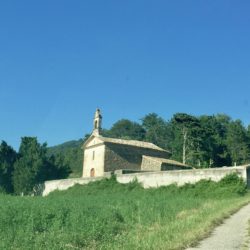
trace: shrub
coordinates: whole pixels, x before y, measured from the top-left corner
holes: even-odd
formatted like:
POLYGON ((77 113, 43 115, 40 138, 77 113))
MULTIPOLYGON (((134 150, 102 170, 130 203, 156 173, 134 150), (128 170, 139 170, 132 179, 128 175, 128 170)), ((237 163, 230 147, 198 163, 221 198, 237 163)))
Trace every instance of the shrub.
POLYGON ((247 185, 245 181, 235 173, 231 173, 233 174, 230 174, 221 179, 220 183, 219 181, 219 186, 223 188, 223 187, 228 189, 228 191, 230 191, 234 193, 236 193, 240 195, 244 195, 247 191, 247 185))

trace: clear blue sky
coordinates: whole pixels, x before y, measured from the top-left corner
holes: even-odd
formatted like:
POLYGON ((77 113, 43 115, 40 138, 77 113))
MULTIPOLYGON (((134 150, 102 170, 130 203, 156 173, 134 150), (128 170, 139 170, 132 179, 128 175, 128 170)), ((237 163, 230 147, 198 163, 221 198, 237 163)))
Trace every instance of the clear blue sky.
POLYGON ((250 122, 250 0, 232 1, 228 0, 222 1, 161 1, 155 0, 101 1, 72 1, 52 0, 35 1, 0 1, 0 138, 18 149, 21 136, 37 136, 40 142, 47 141, 50 146, 73 139, 79 139, 86 133, 91 132, 93 114, 97 106, 102 109, 104 118, 104 127, 109 128, 117 119, 126 118, 137 121, 149 112, 155 112, 167 120, 176 112, 184 112, 195 115, 225 113, 235 119, 240 118, 247 126, 250 122))

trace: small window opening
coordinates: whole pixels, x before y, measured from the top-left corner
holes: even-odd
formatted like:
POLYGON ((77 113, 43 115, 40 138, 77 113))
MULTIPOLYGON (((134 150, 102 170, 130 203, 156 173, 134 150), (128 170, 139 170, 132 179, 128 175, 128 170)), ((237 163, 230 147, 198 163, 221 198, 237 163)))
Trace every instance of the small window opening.
POLYGON ((99 122, 95 121, 95 129, 97 129, 97 123, 99 122))
POLYGON ((92 160, 96 159, 95 158, 95 151, 93 151, 92 156, 92 160))

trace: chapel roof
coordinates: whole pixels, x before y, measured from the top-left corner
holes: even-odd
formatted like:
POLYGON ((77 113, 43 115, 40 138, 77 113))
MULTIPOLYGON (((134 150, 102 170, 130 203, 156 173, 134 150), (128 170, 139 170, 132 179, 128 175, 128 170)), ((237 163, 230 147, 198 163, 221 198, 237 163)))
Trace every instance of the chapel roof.
POLYGON ((100 136, 98 136, 98 139, 102 140, 105 144, 105 142, 110 143, 118 144, 123 145, 127 145, 132 146, 145 148, 152 149, 160 151, 169 152, 169 151, 163 149, 152 143, 141 141, 135 140, 119 139, 115 138, 111 138, 100 136))

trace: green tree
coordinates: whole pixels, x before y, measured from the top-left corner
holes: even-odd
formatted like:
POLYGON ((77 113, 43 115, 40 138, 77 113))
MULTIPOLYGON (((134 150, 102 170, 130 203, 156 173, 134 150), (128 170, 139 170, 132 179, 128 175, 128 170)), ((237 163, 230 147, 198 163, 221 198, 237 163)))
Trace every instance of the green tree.
POLYGON ((54 157, 56 162, 61 162, 61 165, 69 166, 71 173, 70 177, 78 177, 82 176, 83 160, 83 149, 81 148, 83 144, 87 139, 90 135, 86 135, 83 141, 82 139, 79 140, 71 141, 52 147, 48 148, 47 153, 49 157, 53 156, 54 157))
POLYGON ((248 125, 247 130, 247 142, 248 148, 250 151, 250 125, 248 125))
POLYGON ((33 137, 23 137, 21 141, 18 158, 14 165, 13 182, 15 194, 29 194, 33 193, 36 185, 42 183, 46 180, 59 178, 66 177, 69 172, 69 168, 61 161, 57 160, 53 157, 48 158, 47 153, 47 145, 38 143, 37 138, 33 137))
POLYGON ((48 180, 59 179, 67 178, 68 176, 72 171, 69 165, 62 154, 57 154, 59 155, 53 155, 48 158, 46 163, 47 163, 46 171, 43 172, 44 176, 43 177, 44 180, 48 180))
POLYGON ((250 154, 248 144, 248 140, 247 131, 240 120, 236 120, 236 121, 231 122, 228 126, 226 142, 227 142, 228 151, 229 151, 232 161, 233 164, 237 164, 238 165, 246 163, 250 158, 250 154))
POLYGON ((118 121, 110 128, 112 129, 104 131, 105 135, 106 136, 110 136, 110 137, 126 139, 143 140, 145 136, 145 131, 143 127, 139 124, 126 119, 123 119, 118 121))
POLYGON ((201 152, 200 147, 201 149, 201 132, 202 132, 199 119, 194 116, 189 115, 184 113, 176 113, 171 120, 173 135, 172 148, 174 157, 176 156, 179 160, 181 155, 182 162, 185 164, 187 163, 193 165, 200 165, 201 152))
POLYGON ((228 125, 230 122, 230 118, 224 115, 210 116, 204 115, 200 117, 200 121, 202 130, 202 150, 203 166, 211 167, 215 166, 218 167, 226 165, 230 165, 231 163, 230 157, 227 150, 226 141, 226 134, 228 125))
POLYGON ((218 146, 216 154, 215 162, 215 166, 223 166, 227 165, 228 166, 232 164, 232 162, 229 151, 228 152, 227 141, 227 133, 229 125, 230 124, 232 120, 231 119, 228 115, 222 114, 217 114, 215 117, 217 122, 216 131, 215 137, 217 142, 218 146))
POLYGON ((8 145, 5 141, 2 141, 0 145, 0 189, 7 193, 13 193, 12 176, 14 168, 14 162, 16 161, 17 155, 17 154, 13 148, 9 146, 8 145))
POLYGON ((169 149, 170 145, 171 135, 171 128, 170 124, 160 117, 155 113, 151 113, 142 118, 142 125, 146 132, 145 140, 149 142, 151 142, 165 149, 169 149))
POLYGON ((21 143, 19 151, 19 156, 14 166, 13 182, 14 186, 14 190, 16 194, 28 194, 32 193, 34 186, 43 181, 44 177, 45 168, 47 164, 46 159, 46 144, 41 145, 37 142, 37 138, 29 137, 24 137, 21 139, 21 143))

